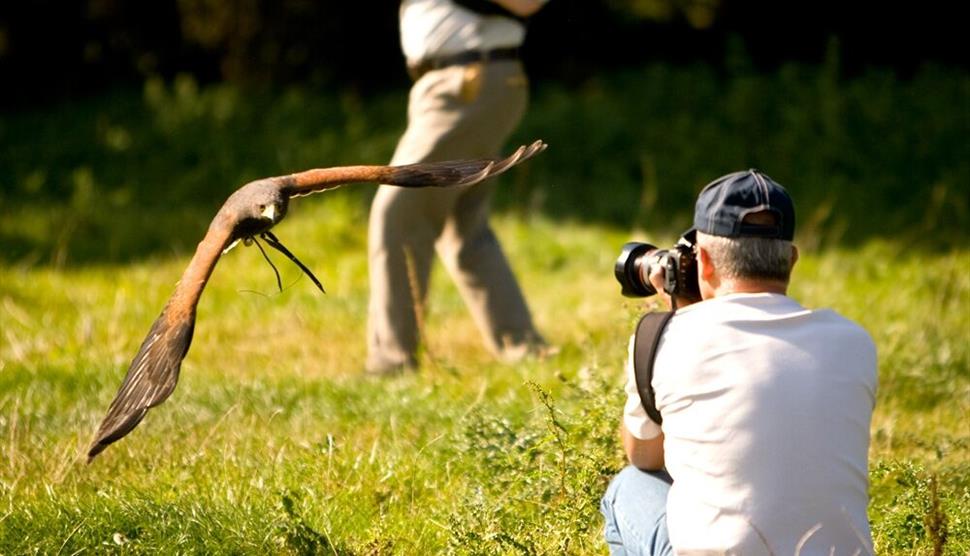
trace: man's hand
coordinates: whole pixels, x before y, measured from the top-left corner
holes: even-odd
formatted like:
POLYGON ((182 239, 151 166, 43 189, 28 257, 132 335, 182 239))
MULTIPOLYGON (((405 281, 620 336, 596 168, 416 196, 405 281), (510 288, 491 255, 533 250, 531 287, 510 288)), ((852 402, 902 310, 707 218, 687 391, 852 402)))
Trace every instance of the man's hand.
MULTIPOLYGON (((672 308, 671 297, 664 289, 665 277, 665 269, 663 265, 659 264, 650 264, 647 268, 649 272, 648 280, 657 292, 657 295, 662 301, 668 309, 672 308)), ((684 297, 678 296, 675 299, 677 308, 681 308, 696 302, 696 300, 684 297)))

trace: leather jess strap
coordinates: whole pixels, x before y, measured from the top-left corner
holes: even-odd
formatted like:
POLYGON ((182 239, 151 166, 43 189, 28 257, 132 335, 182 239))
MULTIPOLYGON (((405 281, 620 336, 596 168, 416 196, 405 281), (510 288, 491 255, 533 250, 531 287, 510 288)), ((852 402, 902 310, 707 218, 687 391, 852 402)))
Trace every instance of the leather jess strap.
POLYGON ((514 60, 519 58, 518 47, 510 47, 487 50, 469 50, 450 55, 424 59, 417 63, 408 66, 408 73, 415 82, 426 73, 430 71, 456 65, 465 65, 475 63, 504 60, 514 60))

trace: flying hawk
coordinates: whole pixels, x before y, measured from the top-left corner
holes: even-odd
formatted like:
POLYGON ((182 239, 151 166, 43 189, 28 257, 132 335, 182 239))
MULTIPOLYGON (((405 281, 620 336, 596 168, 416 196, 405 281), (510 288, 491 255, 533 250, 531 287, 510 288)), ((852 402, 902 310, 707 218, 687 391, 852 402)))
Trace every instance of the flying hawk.
POLYGON ((372 182, 407 187, 438 187, 471 185, 497 175, 543 151, 547 146, 541 140, 521 147, 507 158, 452 161, 394 166, 349 166, 310 170, 285 176, 257 180, 244 185, 232 194, 217 213, 161 314, 154 323, 130 365, 124 380, 88 451, 88 463, 112 443, 122 438, 134 429, 149 410, 169 397, 177 383, 180 366, 190 347, 199 299, 220 257, 239 241, 258 243, 257 238, 261 238, 295 262, 323 290, 318 280, 279 241, 269 230, 284 218, 291 198, 329 190, 350 183, 372 182))

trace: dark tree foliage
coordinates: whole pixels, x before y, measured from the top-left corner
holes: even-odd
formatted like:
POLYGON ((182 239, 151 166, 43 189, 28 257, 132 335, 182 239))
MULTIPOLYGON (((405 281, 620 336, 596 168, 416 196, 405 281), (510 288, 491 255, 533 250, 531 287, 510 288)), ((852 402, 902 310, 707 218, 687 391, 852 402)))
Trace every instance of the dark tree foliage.
MULTIPOLYGON (((124 84, 138 84, 147 76, 189 73, 202 82, 222 80, 254 84, 280 84, 299 82, 369 91, 401 86, 407 82, 398 45, 396 1, 352 2, 305 0, 163 0, 128 2, 121 0, 36 0, 29 2, 3 2, 0 6, 0 71, 6 86, 0 88, 0 101, 7 105, 69 97, 124 84)), ((728 59, 729 45, 740 44, 757 70, 768 70, 788 60, 812 63, 822 60, 833 38, 839 45, 843 71, 855 73, 873 64, 890 67, 905 77, 929 60, 968 68, 954 9, 943 3, 901 4, 755 0, 554 0, 531 21, 525 56, 533 76, 576 82, 606 69, 658 61, 673 63, 706 63, 721 69, 728 59)))

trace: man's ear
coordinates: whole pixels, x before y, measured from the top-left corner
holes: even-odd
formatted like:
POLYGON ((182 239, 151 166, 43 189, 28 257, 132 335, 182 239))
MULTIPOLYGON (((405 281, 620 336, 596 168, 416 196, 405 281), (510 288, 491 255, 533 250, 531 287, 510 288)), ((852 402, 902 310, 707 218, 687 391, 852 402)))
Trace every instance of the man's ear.
POLYGON ((715 269, 711 258, 708 252, 705 248, 699 245, 696 247, 697 251, 697 256, 700 263, 699 269, 702 274, 698 278, 709 280, 712 276, 715 269))
POLYGON ((797 248, 794 244, 791 246, 792 252, 790 270, 794 267, 796 262, 797 262, 799 257, 799 253, 797 248))

